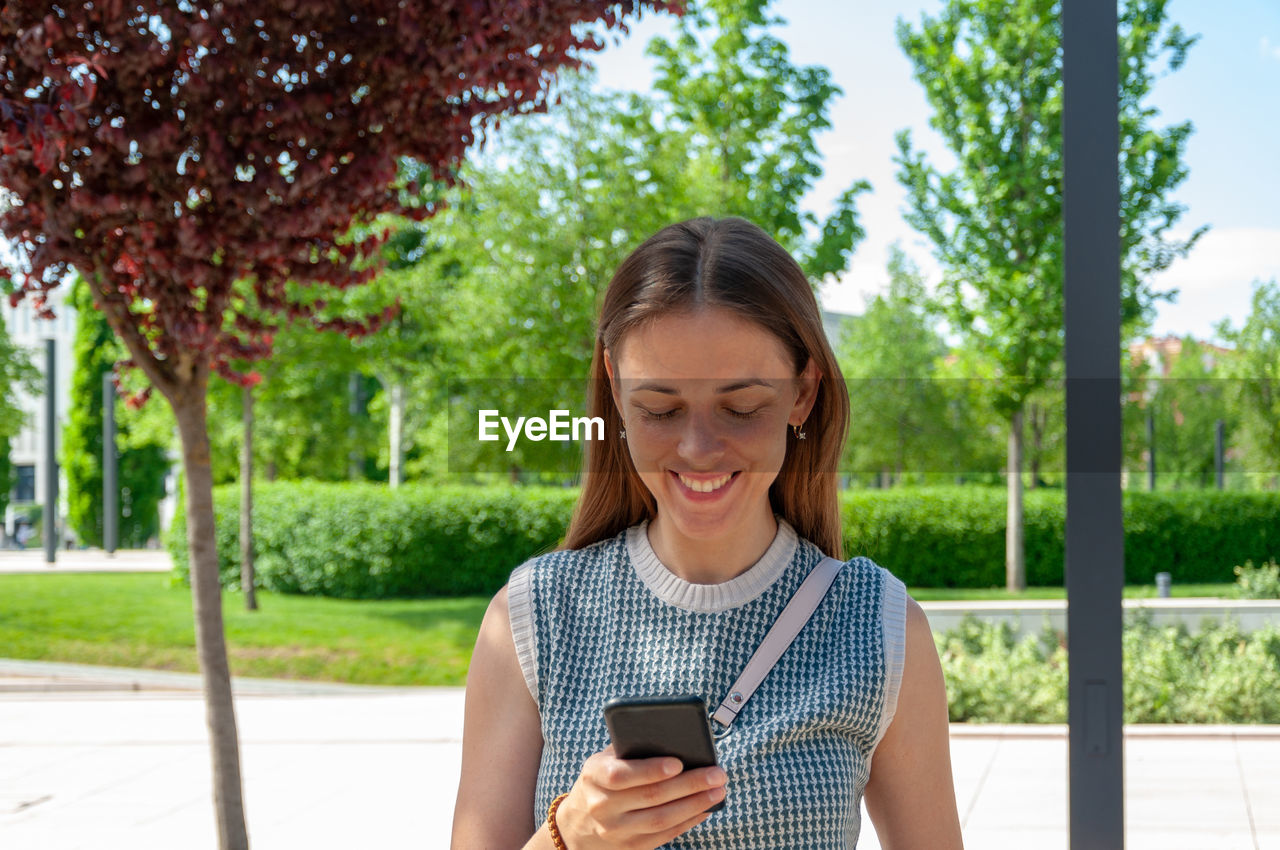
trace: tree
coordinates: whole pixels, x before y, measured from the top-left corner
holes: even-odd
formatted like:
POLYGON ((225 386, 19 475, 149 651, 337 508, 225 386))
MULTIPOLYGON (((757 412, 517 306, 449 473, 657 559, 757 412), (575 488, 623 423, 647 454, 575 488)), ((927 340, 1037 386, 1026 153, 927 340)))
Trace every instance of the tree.
MULTIPOLYGON (((88 285, 78 277, 72 285, 70 301, 76 311, 77 323, 73 348, 70 405, 62 443, 62 466, 67 478, 68 521, 80 543, 102 547, 104 530, 103 479, 103 374, 109 374, 125 354, 101 313, 94 309, 88 285)), ((159 503, 164 498, 165 479, 169 469, 168 440, 156 443, 145 430, 132 427, 143 413, 117 404, 117 451, 121 497, 118 502, 119 541, 126 548, 140 548, 159 533, 159 503)))
POLYGON ((1212 352, 1203 344, 1188 336, 1182 339, 1179 353, 1171 359, 1165 374, 1154 381, 1155 388, 1150 404, 1155 422, 1155 445, 1159 468, 1159 480, 1173 480, 1175 489, 1180 489, 1184 482, 1203 488, 1212 486, 1215 467, 1215 425, 1222 420, 1229 434, 1237 429, 1236 409, 1229 402, 1226 382, 1222 380, 1212 352))
MULTIPOLYGON (((943 270, 942 298, 955 329, 997 366, 1002 385, 995 404, 1009 426, 1007 576, 1010 589, 1026 587, 1021 533, 1023 422, 1028 396, 1060 376, 1063 345, 1062 115, 1061 33, 1059 0, 948 0, 938 17, 923 16, 918 30, 900 19, 897 36, 933 109, 931 121, 959 162, 951 172, 942 173, 913 148, 908 131, 898 134, 900 181, 909 193, 908 223, 929 237, 943 270)), ((1188 174, 1181 160, 1192 128, 1190 121, 1160 130, 1151 127, 1157 111, 1145 103, 1155 77, 1153 66, 1164 57, 1171 72, 1181 67, 1195 39, 1167 19, 1166 0, 1123 0, 1120 13, 1120 132, 1122 284, 1122 321, 1128 336, 1150 318, 1155 300, 1172 295, 1153 290, 1150 277, 1187 253, 1205 229, 1180 242, 1167 234, 1185 209, 1167 198, 1188 174)))
POLYGON ((369 332, 383 316, 354 321, 314 319, 321 306, 297 292, 318 281, 345 290, 375 277, 383 234, 351 235, 389 212, 422 219, 434 211, 395 179, 398 156, 417 155, 439 179, 450 180, 469 145, 485 132, 485 116, 543 107, 548 75, 600 43, 594 32, 574 25, 598 16, 610 27, 645 4, 555 1, 534 4, 370 1, 356 10, 308 0, 287 0, 270 6, 234 0, 214 4, 104 1, 88 5, 5 4, 0 13, 0 183, 13 199, 0 214, 0 231, 14 243, 22 286, 42 315, 51 315, 45 296, 74 266, 88 280, 96 303, 138 367, 173 408, 182 442, 198 653, 205 683, 220 847, 247 848, 234 716, 220 605, 205 397, 210 372, 251 385, 257 376, 235 372, 233 362, 259 360, 270 354, 271 330, 248 309, 234 284, 249 280, 256 309, 315 321, 317 327, 356 336, 369 332))
POLYGON ((904 474, 922 475, 955 467, 962 435, 952 420, 946 383, 936 379, 937 363, 948 353, 945 343, 936 330, 928 308, 924 280, 899 246, 892 247, 889 262, 890 292, 872 298, 863 314, 851 320, 837 347, 837 355, 848 386, 853 407, 845 462, 853 472, 876 472, 882 485, 902 478, 904 474))
POLYGON ((844 272, 854 247, 865 235, 856 218, 855 197, 871 187, 866 181, 856 181, 838 197, 834 211, 820 223, 815 215, 801 210, 800 202, 823 170, 815 136, 830 127, 829 104, 842 91, 830 81, 830 71, 820 66, 797 66, 791 63, 788 46, 768 30, 783 20, 768 13, 769 0, 705 0, 692 6, 679 21, 675 42, 655 37, 646 51, 659 60, 654 89, 663 95, 661 132, 682 131, 690 135, 690 168, 710 177, 716 214, 742 216, 760 225, 796 256, 808 275, 815 280, 844 272), (819 230, 816 240, 808 231, 819 230))
MULTIPOLYGON (((467 164, 459 175, 466 186, 455 191, 417 249, 418 262, 392 274, 402 282, 403 309, 421 353, 415 358, 403 352, 392 361, 415 365, 407 414, 411 443, 424 443, 441 424, 431 412, 447 408, 456 414, 450 427, 475 432, 474 410, 477 406, 527 414, 567 406, 582 410, 598 301, 614 269, 635 246, 665 224, 707 211, 699 183, 686 179, 687 149, 680 134, 660 135, 650 124, 654 110, 642 99, 592 93, 584 79, 566 79, 559 93, 573 108, 506 121, 501 138, 483 161, 467 164)), ((451 440, 449 457, 435 459, 454 468, 506 473, 508 467, 568 473, 581 453, 564 444, 525 442, 512 454, 478 442, 451 440)), ((369 344, 384 345, 379 334, 368 339, 369 344)))
MULTIPOLYGON (((367 367, 351 339, 339 334, 317 334, 305 323, 294 322, 280 327, 274 332, 271 359, 254 364, 260 380, 253 388, 255 416, 255 472, 267 480, 306 478, 321 480, 346 480, 348 471, 348 458, 353 449, 364 450, 378 435, 363 422, 353 435, 349 430, 349 374, 367 367)), ((243 437, 243 389, 238 383, 215 376, 210 379, 209 418, 214 483, 226 483, 240 479, 240 454, 243 437)))
MULTIPOLYGON (((828 126, 829 103, 839 92, 823 68, 794 66, 785 45, 768 31, 778 21, 766 14, 763 0, 742 4, 714 0, 690 6, 675 44, 657 38, 648 49, 660 60, 653 96, 593 93, 584 79, 567 80, 560 93, 573 109, 506 122, 502 136, 484 159, 467 164, 460 175, 466 187, 450 194, 447 209, 434 221, 416 268, 405 271, 416 292, 445 293, 443 301, 415 314, 434 318, 446 330, 432 339, 431 374, 417 373, 406 412, 411 444, 439 446, 443 423, 429 411, 444 407, 449 387, 498 409, 546 410, 548 405, 572 407, 583 394, 598 301, 614 269, 644 239, 668 223, 700 215, 740 215, 760 225, 795 253, 814 279, 840 272, 863 233, 855 213, 855 197, 869 187, 861 180, 849 187, 825 221, 801 211, 801 201, 822 171, 815 136, 828 126)), ((511 454, 471 440, 475 458, 450 441, 452 468, 571 470, 581 455, 562 444, 524 442, 511 454)), ((454 404, 453 428, 475 431, 474 404, 454 404)))
POLYGON ((1240 413, 1241 443, 1247 460, 1246 471, 1268 473, 1273 489, 1280 478, 1280 284, 1274 280, 1267 282, 1256 281, 1253 289, 1250 314, 1238 329, 1225 319, 1217 328, 1218 335, 1235 347, 1234 355, 1223 364, 1223 375, 1230 379, 1231 397, 1240 413))

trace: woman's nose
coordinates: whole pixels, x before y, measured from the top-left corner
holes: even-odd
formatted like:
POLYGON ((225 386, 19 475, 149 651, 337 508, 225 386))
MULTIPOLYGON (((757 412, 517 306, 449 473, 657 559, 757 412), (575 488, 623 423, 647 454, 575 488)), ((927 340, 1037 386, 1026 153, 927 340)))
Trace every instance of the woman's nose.
POLYGON ((679 456, 694 466, 705 466, 715 462, 723 453, 723 439, 711 417, 707 415, 693 414, 686 418, 686 426, 681 433, 678 451, 679 456))

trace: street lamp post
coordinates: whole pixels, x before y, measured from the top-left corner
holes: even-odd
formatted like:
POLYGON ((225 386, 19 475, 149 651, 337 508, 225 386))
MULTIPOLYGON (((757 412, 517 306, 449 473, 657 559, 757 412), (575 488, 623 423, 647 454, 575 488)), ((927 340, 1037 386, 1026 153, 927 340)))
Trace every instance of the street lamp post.
POLYGON ((103 547, 106 554, 114 554, 118 545, 119 494, 118 477, 118 460, 116 446, 115 401, 116 394, 112 374, 108 372, 103 375, 103 547))
POLYGON ((45 503, 43 511, 43 538, 46 561, 50 564, 55 563, 58 539, 57 531, 58 519, 58 472, 56 462, 56 342, 53 338, 47 338, 46 346, 45 438, 44 470, 45 474, 45 503))

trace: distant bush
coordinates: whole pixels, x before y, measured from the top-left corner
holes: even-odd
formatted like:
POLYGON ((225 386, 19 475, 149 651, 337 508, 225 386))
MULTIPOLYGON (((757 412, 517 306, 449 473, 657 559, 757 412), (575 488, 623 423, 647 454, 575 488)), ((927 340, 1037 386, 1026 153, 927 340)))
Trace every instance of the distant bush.
MULTIPOLYGON (((562 536, 578 491, 559 488, 505 488, 405 486, 394 490, 378 484, 279 482, 254 486, 255 585, 268 590, 349 598, 370 598, 489 595, 503 585, 512 569, 532 555, 554 548, 562 536)), ((214 489, 215 523, 222 584, 226 587, 239 587, 240 571, 238 532, 239 486, 231 485, 214 489)), ((189 572, 184 514, 178 513, 168 538, 177 576, 185 580, 189 572)))
MULTIPOLYGON (((270 590, 354 598, 493 594, 522 560, 555 546, 563 536, 579 491, 552 487, 434 487, 411 485, 394 490, 380 484, 277 482, 255 486, 255 537, 257 585, 270 590)), ((850 491, 840 494, 847 556, 869 556, 913 587, 991 587, 1004 585, 1005 494, 999 487, 953 487, 850 491)), ((1258 493, 1126 493, 1125 578, 1129 584, 1151 584, 1157 572, 1169 571, 1178 583, 1231 583, 1233 565, 1280 556, 1280 494, 1258 493)), ((1064 498, 1061 490, 1028 491, 1024 508, 1028 583, 1032 586, 1061 586, 1063 579, 1064 498)), ((217 544, 224 587, 239 583, 238 485, 215 489, 217 544)), ((180 577, 188 569, 184 522, 180 510, 168 537, 180 577)))
POLYGON ((1249 560, 1242 566, 1236 566, 1233 571, 1236 576, 1236 594, 1238 598, 1249 599, 1280 599, 1280 563, 1273 559, 1269 562, 1256 567, 1249 560))
MULTIPOLYGON (((995 587, 1004 585, 1006 498, 1002 488, 954 487, 855 491, 841 494, 847 555, 864 554, 894 572, 911 587, 995 587)), ((1231 583, 1234 564, 1280 556, 1280 493, 1195 491, 1124 493, 1125 553, 1125 583, 1152 584, 1156 573, 1168 571, 1178 583, 1231 583)), ((1028 490, 1024 502, 1024 541, 1029 586, 1062 586, 1066 499, 1063 490, 1028 490)))
MULTIPOLYGON (((841 495, 846 556, 865 555, 893 572, 911 587, 989 587, 1005 585, 1006 499, 1004 489, 985 487, 955 487, 849 491, 841 495)), ((1062 491, 1037 490, 1024 494, 1024 535, 1028 584, 1034 586, 1062 585, 1062 491)))
MULTIPOLYGON (((1206 626, 1192 636, 1184 626, 1156 627, 1148 617, 1134 617, 1124 629, 1124 723, 1229 723, 1272 724, 1280 722, 1280 626, 1272 625, 1246 636, 1232 623, 1206 626)), ((953 722, 1034 723, 1065 723, 1067 704, 1067 653, 1058 634, 1050 630, 1015 642, 1007 623, 987 623, 968 618, 956 629, 935 636, 947 683, 949 715, 953 722)))

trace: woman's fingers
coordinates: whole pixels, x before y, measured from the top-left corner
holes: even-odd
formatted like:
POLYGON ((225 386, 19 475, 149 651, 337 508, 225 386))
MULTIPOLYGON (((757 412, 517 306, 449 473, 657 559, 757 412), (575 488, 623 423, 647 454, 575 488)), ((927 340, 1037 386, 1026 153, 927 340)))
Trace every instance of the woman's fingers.
POLYGON ((592 756, 584 766, 583 772, 602 788, 612 791, 621 791, 651 785, 678 775, 683 767, 678 759, 666 757, 643 759, 620 759, 613 755, 612 743, 608 748, 592 756))
MULTIPOLYGON (((724 785, 709 787, 705 779, 695 782, 684 782, 680 787, 668 782, 672 787, 661 792, 661 796, 676 795, 663 803, 647 807, 630 810, 621 821, 621 826, 628 831, 640 834, 656 836, 690 821, 696 821, 713 805, 724 799, 725 791, 724 785)), ((677 835, 686 830, 687 826, 672 834, 677 835)), ((666 838, 658 844, 665 843, 666 838)))
POLYGON ((666 758, 624 760, 616 758, 611 747, 588 758, 572 795, 561 808, 572 829, 582 837, 582 847, 605 846, 658 847, 705 819, 708 809, 724 798, 727 776, 719 766, 682 771, 678 759, 666 758))
POLYGON ((648 835, 645 843, 655 847, 660 847, 693 828, 707 819, 711 813, 704 812, 660 833, 648 835))

